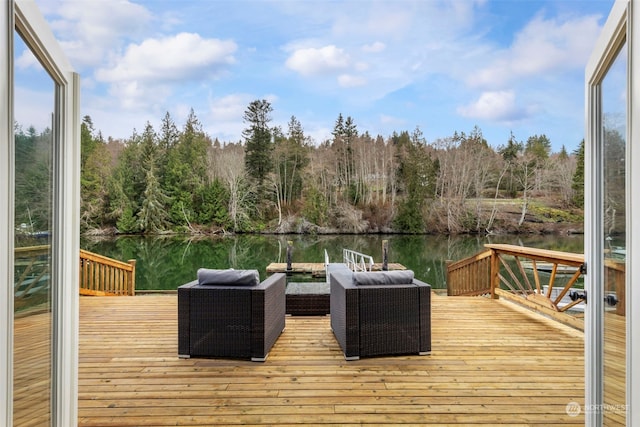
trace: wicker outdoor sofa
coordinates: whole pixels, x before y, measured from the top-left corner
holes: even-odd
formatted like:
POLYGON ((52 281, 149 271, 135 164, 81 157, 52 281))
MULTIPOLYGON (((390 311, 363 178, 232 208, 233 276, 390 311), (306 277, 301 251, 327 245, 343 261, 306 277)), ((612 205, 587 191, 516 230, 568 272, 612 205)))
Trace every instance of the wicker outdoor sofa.
POLYGON ((178 354, 180 358, 199 357, 242 358, 263 362, 285 327, 285 299, 286 275, 282 273, 273 274, 260 283, 257 270, 213 270, 199 269, 197 280, 178 287, 178 354))
POLYGON ((429 354, 431 350, 431 286, 414 278, 413 271, 365 272, 355 273, 348 269, 345 264, 329 264, 331 328, 344 353, 345 360, 355 360, 361 357, 408 354, 429 354))

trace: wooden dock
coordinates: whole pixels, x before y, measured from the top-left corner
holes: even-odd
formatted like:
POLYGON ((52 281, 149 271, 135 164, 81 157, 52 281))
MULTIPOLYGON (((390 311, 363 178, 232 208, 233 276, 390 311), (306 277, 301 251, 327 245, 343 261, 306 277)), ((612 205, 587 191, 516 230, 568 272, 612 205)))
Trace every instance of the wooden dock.
MULTIPOLYGON (((314 277, 325 277, 326 275, 324 263, 291 263, 291 270, 287 270, 287 263, 271 263, 265 268, 268 275, 275 273, 284 273, 291 272, 289 273, 310 275, 314 277)), ((405 270, 406 267, 398 263, 388 263, 388 270, 405 270)), ((382 271, 382 263, 374 263, 372 267, 372 271, 382 271)))
POLYGON ((328 317, 286 317, 286 328, 265 363, 219 359, 178 359, 177 354, 177 297, 173 295, 111 297, 80 297, 79 426, 102 426, 329 425, 475 425, 584 425, 584 415, 567 416, 566 406, 570 401, 584 405, 583 333, 514 306, 508 302, 478 297, 450 297, 434 295, 432 303, 433 350, 431 355, 371 358, 346 363, 332 334, 328 317))

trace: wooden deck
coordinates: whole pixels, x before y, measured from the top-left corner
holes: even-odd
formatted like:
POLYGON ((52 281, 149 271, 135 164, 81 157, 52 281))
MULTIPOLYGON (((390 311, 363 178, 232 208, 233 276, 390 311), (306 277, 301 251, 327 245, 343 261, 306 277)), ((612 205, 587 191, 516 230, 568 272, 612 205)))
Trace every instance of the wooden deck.
POLYGON ((217 359, 178 359, 177 354, 177 298, 174 294, 130 297, 80 297, 79 426, 159 426, 174 425, 197 426, 230 425, 384 425, 412 424, 417 425, 584 425, 584 415, 568 416, 566 408, 571 401, 584 405, 583 334, 553 321, 513 307, 512 303, 477 297, 450 297, 434 295, 432 303, 433 351, 431 355, 365 359, 346 363, 331 331, 328 317, 287 317, 285 330, 265 363, 217 359))

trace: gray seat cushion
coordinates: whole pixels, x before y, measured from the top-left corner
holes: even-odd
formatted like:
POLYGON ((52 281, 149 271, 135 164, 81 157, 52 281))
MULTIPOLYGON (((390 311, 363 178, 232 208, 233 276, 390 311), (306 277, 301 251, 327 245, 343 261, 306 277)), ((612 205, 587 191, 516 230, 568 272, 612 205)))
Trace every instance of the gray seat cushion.
POLYGON ((414 273, 412 270, 397 270, 395 271, 358 272, 354 272, 352 276, 353 284, 358 286, 377 285, 409 284, 413 283, 414 273))
POLYGON ((228 286, 232 285, 245 286, 255 286, 259 284, 259 274, 257 270, 245 270, 223 269, 212 269, 200 268, 197 272, 197 277, 199 285, 223 285, 228 286))

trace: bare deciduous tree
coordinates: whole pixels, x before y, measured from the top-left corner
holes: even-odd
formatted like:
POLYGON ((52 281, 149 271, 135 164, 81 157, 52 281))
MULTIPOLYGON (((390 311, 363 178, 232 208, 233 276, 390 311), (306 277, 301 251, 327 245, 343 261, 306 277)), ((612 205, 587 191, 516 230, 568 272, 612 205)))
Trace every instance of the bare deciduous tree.
POLYGON ((248 220, 250 216, 250 208, 251 192, 247 177, 247 173, 245 168, 244 149, 240 144, 230 144, 221 149, 214 149, 210 150, 210 156, 213 167, 211 168, 214 178, 218 178, 225 182, 229 191, 229 199, 228 210, 229 216, 233 224, 234 230, 240 229, 240 224, 244 221, 248 220))

